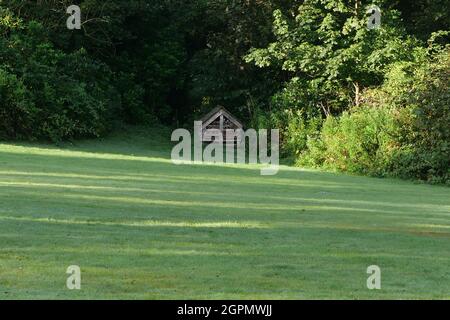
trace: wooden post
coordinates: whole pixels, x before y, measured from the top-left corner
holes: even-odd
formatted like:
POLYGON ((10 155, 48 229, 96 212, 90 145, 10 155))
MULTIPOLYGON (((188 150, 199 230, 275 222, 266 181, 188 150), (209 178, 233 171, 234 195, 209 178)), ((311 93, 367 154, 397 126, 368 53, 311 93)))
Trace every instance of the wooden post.
POLYGON ((220 117, 220 132, 222 137, 222 141, 223 143, 226 139, 224 132, 224 118, 223 113, 220 117))

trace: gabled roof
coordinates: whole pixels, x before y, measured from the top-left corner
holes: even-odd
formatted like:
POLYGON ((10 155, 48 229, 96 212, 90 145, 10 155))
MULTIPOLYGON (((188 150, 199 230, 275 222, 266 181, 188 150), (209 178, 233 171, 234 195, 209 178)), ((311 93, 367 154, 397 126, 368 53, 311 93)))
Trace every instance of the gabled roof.
POLYGON ((223 114, 225 117, 235 124, 235 125, 240 128, 244 128, 241 122, 236 118, 224 107, 219 105, 213 109, 205 115, 199 120, 203 123, 203 127, 207 126, 221 115, 223 114))

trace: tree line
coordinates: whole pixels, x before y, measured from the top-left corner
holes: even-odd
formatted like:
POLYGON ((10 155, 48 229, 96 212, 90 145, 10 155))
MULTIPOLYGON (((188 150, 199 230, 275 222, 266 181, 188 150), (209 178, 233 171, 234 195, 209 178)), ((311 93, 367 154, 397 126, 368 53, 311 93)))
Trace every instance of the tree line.
POLYGON ((0 3, 0 139, 46 139, 56 142, 64 140, 106 135, 118 123, 153 125, 159 123, 174 127, 192 127, 192 121, 218 104, 224 105, 251 128, 280 128, 282 137, 281 146, 284 156, 299 164, 380 176, 397 176, 441 183, 449 181, 450 138, 449 127, 449 3, 445 0, 379 0, 375 1, 355 0, 128 0, 90 1, 46 0, 36 1, 4 0, 0 3), (67 7, 74 4, 80 7, 82 15, 81 31, 66 28, 67 7), (373 30, 367 28, 367 7, 374 4, 381 8, 381 28, 373 30))

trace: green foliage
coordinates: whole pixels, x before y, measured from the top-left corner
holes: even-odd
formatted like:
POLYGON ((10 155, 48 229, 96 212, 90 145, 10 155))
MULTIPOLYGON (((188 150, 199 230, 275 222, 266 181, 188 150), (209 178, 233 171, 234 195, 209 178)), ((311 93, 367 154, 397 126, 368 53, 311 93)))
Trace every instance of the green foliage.
POLYGON ((187 62, 188 72, 192 80, 188 84, 188 97, 192 112, 199 114, 205 113, 218 104, 224 105, 237 116, 243 120, 253 121, 260 116, 258 112, 264 110, 270 98, 281 85, 281 73, 272 67, 261 71, 253 65, 245 62, 243 58, 252 47, 265 45, 270 42, 273 36, 271 30, 273 10, 285 7, 292 7, 298 2, 293 0, 245 1, 214 0, 196 3, 189 9, 196 15, 188 20, 190 24, 186 27, 190 30, 187 36, 189 40, 188 51, 191 53, 187 62))
MULTIPOLYGON (((407 33, 405 27, 411 27, 410 21, 406 24, 402 23, 400 9, 406 10, 412 7, 403 3, 391 5, 386 1, 378 1, 382 11, 382 27, 376 30, 368 30, 366 10, 372 1, 310 0, 302 3, 298 11, 275 10, 273 28, 275 40, 264 48, 251 50, 244 60, 262 68, 275 68, 285 73, 287 79, 282 90, 274 95, 270 104, 271 112, 267 117, 271 125, 280 128, 282 133, 282 149, 285 155, 297 157, 299 165, 309 165, 378 176, 393 175, 435 182, 444 182, 448 180, 449 161, 448 110, 448 65, 441 56, 435 62, 432 56, 439 52, 448 37, 448 29, 432 33, 427 48, 422 46, 423 42, 407 33), (321 129, 317 117, 321 114, 326 118, 321 129)), ((442 22, 437 9, 421 1, 419 7, 426 7, 430 15, 442 22)), ((417 21, 425 22, 416 9, 412 12, 403 12, 404 16, 417 21)), ((431 28, 422 28, 423 33, 430 32, 431 28)))
POLYGON ((304 156, 300 158, 299 163, 304 164, 324 167, 330 169, 334 169, 356 173, 375 175, 384 175, 384 168, 394 146, 392 138, 398 129, 395 125, 392 115, 392 111, 386 108, 380 108, 368 106, 361 106, 349 112, 345 112, 338 118, 329 116, 324 123, 320 135, 308 141, 308 152, 304 156))
POLYGON ((52 0, 43 2, 12 0, 4 0, 0 6, 26 22, 37 22, 44 28, 47 38, 43 39, 38 33, 31 41, 51 44, 54 49, 69 55, 84 49, 87 57, 99 64, 107 65, 109 70, 107 74, 109 84, 113 86, 120 96, 113 99, 118 102, 114 117, 128 123, 152 123, 157 118, 167 123, 171 121, 175 112, 168 101, 173 89, 181 82, 176 80, 185 57, 184 40, 181 25, 186 13, 181 11, 185 8, 184 1, 174 1, 168 2, 161 0, 145 2, 139 0, 123 1, 119 0, 103 1, 95 0, 79 1, 83 19, 81 31, 68 30, 65 26, 66 8, 73 2, 52 0))
MULTIPOLYGON (((412 1, 408 0, 398 0, 394 4, 397 9, 401 11, 403 20, 408 31, 424 41, 430 38, 432 33, 445 30, 450 31, 450 2, 447 0, 416 0, 412 1)), ((447 35, 447 44, 450 39, 447 35)))
POLYGON ((161 130, 125 128, 115 134, 100 140, 78 141, 60 148, 49 145, 0 143, 0 233, 1 237, 0 300, 19 299, 241 299, 448 299, 450 290, 449 273, 450 248, 448 209, 450 205, 450 188, 419 185, 407 182, 366 178, 281 167, 278 176, 260 176, 258 167, 209 165, 175 166, 170 162, 171 144, 161 130), (374 261, 383 267, 383 290, 367 291, 365 268, 374 261), (82 290, 66 290, 64 268, 74 263, 82 265, 82 290))
POLYGON ((323 121, 320 116, 308 116, 303 111, 296 109, 285 109, 284 111, 270 113, 270 118, 262 116, 259 117, 259 121, 256 127, 263 128, 276 128, 280 130, 280 143, 282 156, 289 158, 293 158, 298 157, 307 150, 307 143, 310 138, 314 137, 319 133, 323 121))
POLYGON ((401 136, 402 147, 397 153, 391 164, 391 171, 402 177, 412 177, 431 182, 450 182, 450 91, 449 87, 450 79, 450 50, 446 49, 420 64, 403 68, 391 78, 387 85, 388 91, 391 95, 392 103, 408 112, 408 116, 399 123, 402 129, 401 136), (394 95, 390 88, 396 88, 394 95))
POLYGON ((158 122, 171 126, 192 125, 192 121, 218 104, 223 104, 251 128, 280 128, 282 155, 299 159, 299 163, 368 174, 411 177, 434 182, 448 181, 448 171, 448 64, 440 53, 449 40, 448 0, 393 1, 343 0, 258 0, 240 1, 218 0, 198 1, 78 0, 83 16, 82 30, 75 31, 65 28, 66 9, 72 2, 68 0, 29 1, 1 0, 0 5, 0 138, 49 139, 56 141, 88 136, 97 137, 106 134, 114 122, 154 125, 158 122), (376 30, 367 30, 367 8, 374 3, 382 10, 382 26, 376 30))
POLYGON ((444 50, 433 57, 421 56, 413 63, 398 63, 393 66, 383 87, 371 90, 364 94, 364 105, 354 108, 349 112, 345 112, 339 117, 329 117, 324 123, 319 136, 308 141, 308 151, 299 159, 298 163, 358 173, 384 176, 389 175, 423 180, 428 182, 441 183, 450 182, 450 156, 450 94, 448 86, 450 82, 450 56, 448 50, 444 50))
POLYGON ((114 94, 113 89, 109 83, 110 72, 107 66, 92 60, 83 50, 67 54, 53 47, 42 25, 35 21, 12 28, 3 22, 1 26, 9 28, 7 37, 0 38, 0 56, 2 63, 2 84, 3 92, 0 107, 1 112, 5 117, 2 121, 2 135, 6 138, 51 139, 52 141, 91 136, 98 137, 108 129, 110 118, 112 114, 114 94))
POLYGON ((37 111, 29 96, 29 93, 21 80, 20 80, 14 75, 1 68, 0 71, 0 138, 4 139, 7 138, 24 139, 32 137, 33 125, 33 120, 37 111))
POLYGON ((321 110, 325 115, 338 114, 353 104, 358 104, 358 93, 367 87, 377 85, 382 82, 386 68, 392 62, 407 59, 415 41, 407 37, 400 25, 399 13, 391 9, 383 10, 382 28, 368 31, 366 10, 371 1, 357 1, 351 6, 345 1, 327 1, 311 0, 303 3, 293 18, 283 14, 281 10, 274 11, 274 31, 276 40, 263 49, 253 49, 246 57, 246 61, 253 62, 260 67, 274 66, 289 74, 289 82, 284 89, 293 91, 300 99, 301 108, 321 110), (300 97, 297 92, 302 92, 300 97))

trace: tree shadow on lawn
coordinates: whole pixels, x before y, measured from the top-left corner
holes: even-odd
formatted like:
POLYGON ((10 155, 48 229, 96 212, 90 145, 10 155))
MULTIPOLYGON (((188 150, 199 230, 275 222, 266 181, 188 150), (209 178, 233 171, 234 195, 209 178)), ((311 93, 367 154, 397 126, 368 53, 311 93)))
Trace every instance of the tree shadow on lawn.
MULTIPOLYGON (((7 177, 21 176, 30 178, 55 179, 62 182, 78 179, 98 185, 99 181, 129 184, 160 184, 173 188, 167 192, 189 187, 205 194, 210 190, 216 191, 222 187, 231 192, 234 188, 241 193, 248 193, 249 196, 261 194, 275 201, 295 201, 299 198, 305 198, 305 194, 313 201, 347 201, 353 204, 358 202, 362 205, 376 205, 410 208, 409 198, 425 209, 443 206, 445 210, 449 209, 450 189, 443 187, 413 184, 403 181, 339 175, 325 172, 297 170, 283 167, 278 175, 266 177, 259 176, 259 168, 254 166, 192 165, 175 165, 166 159, 114 154, 89 153, 76 151, 62 151, 58 149, 44 149, 35 147, 31 149, 12 149, 0 150, 0 160, 4 165, 0 175, 7 177), (403 196, 402 202, 397 200, 403 196), (355 200, 354 195, 358 195, 355 200)), ((235 193, 229 192, 229 196, 236 197, 235 193)))
POLYGON ((143 126, 122 126, 105 137, 62 142, 54 144, 47 142, 0 141, 0 144, 5 144, 19 147, 30 148, 37 148, 50 151, 66 151, 90 153, 133 156, 142 157, 155 157, 170 160, 171 149, 174 144, 170 141, 171 134, 171 130, 167 128, 158 126, 151 128, 143 126))
POLYGON ((390 207, 377 204, 371 206, 356 204, 350 205, 344 202, 338 203, 321 199, 300 199, 296 202, 272 203, 269 196, 266 203, 258 202, 253 198, 239 198, 232 202, 225 201, 218 196, 214 198, 192 197, 186 198, 182 192, 175 198, 164 193, 144 193, 140 195, 133 193, 123 193, 120 188, 113 193, 105 191, 88 192, 73 185, 67 190, 58 185, 54 187, 24 184, 19 186, 11 184, 8 189, 8 197, 12 199, 22 199, 20 206, 22 212, 28 212, 25 216, 16 214, 18 206, 6 199, 3 205, 2 215, 6 220, 8 211, 11 219, 26 219, 31 213, 36 221, 69 223, 141 226, 178 226, 211 228, 218 227, 271 228, 297 229, 303 227, 316 228, 320 226, 327 229, 331 229, 401 232, 406 231, 432 235, 450 236, 449 213, 442 210, 430 210, 425 215, 419 207, 404 211, 394 210, 390 207))
MULTIPOLYGON (((114 146, 107 147, 104 152, 92 147, 80 147, 60 148, 55 146, 26 143, 2 145, 0 151, 0 161, 7 166, 12 162, 5 161, 8 155, 12 158, 15 154, 18 160, 23 159, 32 161, 34 157, 36 163, 43 163, 43 168, 59 165, 68 165, 65 170, 73 170, 80 166, 83 171, 94 171, 106 175, 112 172, 125 173, 133 170, 142 175, 155 175, 155 172, 172 173, 177 175, 181 172, 191 173, 190 179, 196 179, 195 174, 204 175, 207 169, 210 179, 225 177, 231 175, 238 177, 252 177, 257 178, 259 184, 264 184, 265 180, 270 184, 274 184, 278 181, 285 185, 296 185, 303 181, 310 183, 355 188, 367 188, 372 184, 395 185, 407 187, 438 188, 440 186, 419 185, 406 181, 391 179, 371 178, 359 176, 339 174, 311 169, 298 168, 283 166, 277 175, 264 177, 260 176, 261 165, 229 164, 211 164, 207 163, 176 165, 171 162, 169 150, 162 153, 157 152, 157 157, 152 152, 136 153, 113 150, 114 146)), ((94 146, 99 143, 95 139, 94 146)))
MULTIPOLYGON (((170 144, 148 141, 144 131, 137 139, 134 132, 127 132, 101 140, 91 140, 55 147, 47 145, 20 144, 0 146, 0 217, 1 241, 6 249, 47 265, 49 260, 59 264, 62 258, 69 258, 65 264, 89 254, 91 266, 103 268, 101 272, 106 278, 110 267, 120 274, 122 267, 138 271, 151 263, 161 276, 177 269, 182 281, 185 270, 195 268, 207 280, 221 270, 242 287, 242 281, 235 274, 236 267, 244 275, 260 276, 273 282, 278 289, 280 280, 286 280, 294 288, 301 285, 303 267, 307 268, 314 288, 319 274, 332 275, 343 265, 362 271, 375 260, 394 267, 398 275, 408 268, 427 279, 427 270, 437 270, 435 277, 444 277, 442 270, 448 261, 450 188, 413 184, 406 181, 360 177, 285 167, 276 176, 262 177, 258 166, 173 165, 170 160, 170 144)), ((248 281, 246 288, 259 288, 248 281)), ((447 289, 438 280, 440 291, 447 289)), ((354 278, 353 274, 343 280, 354 278)))

